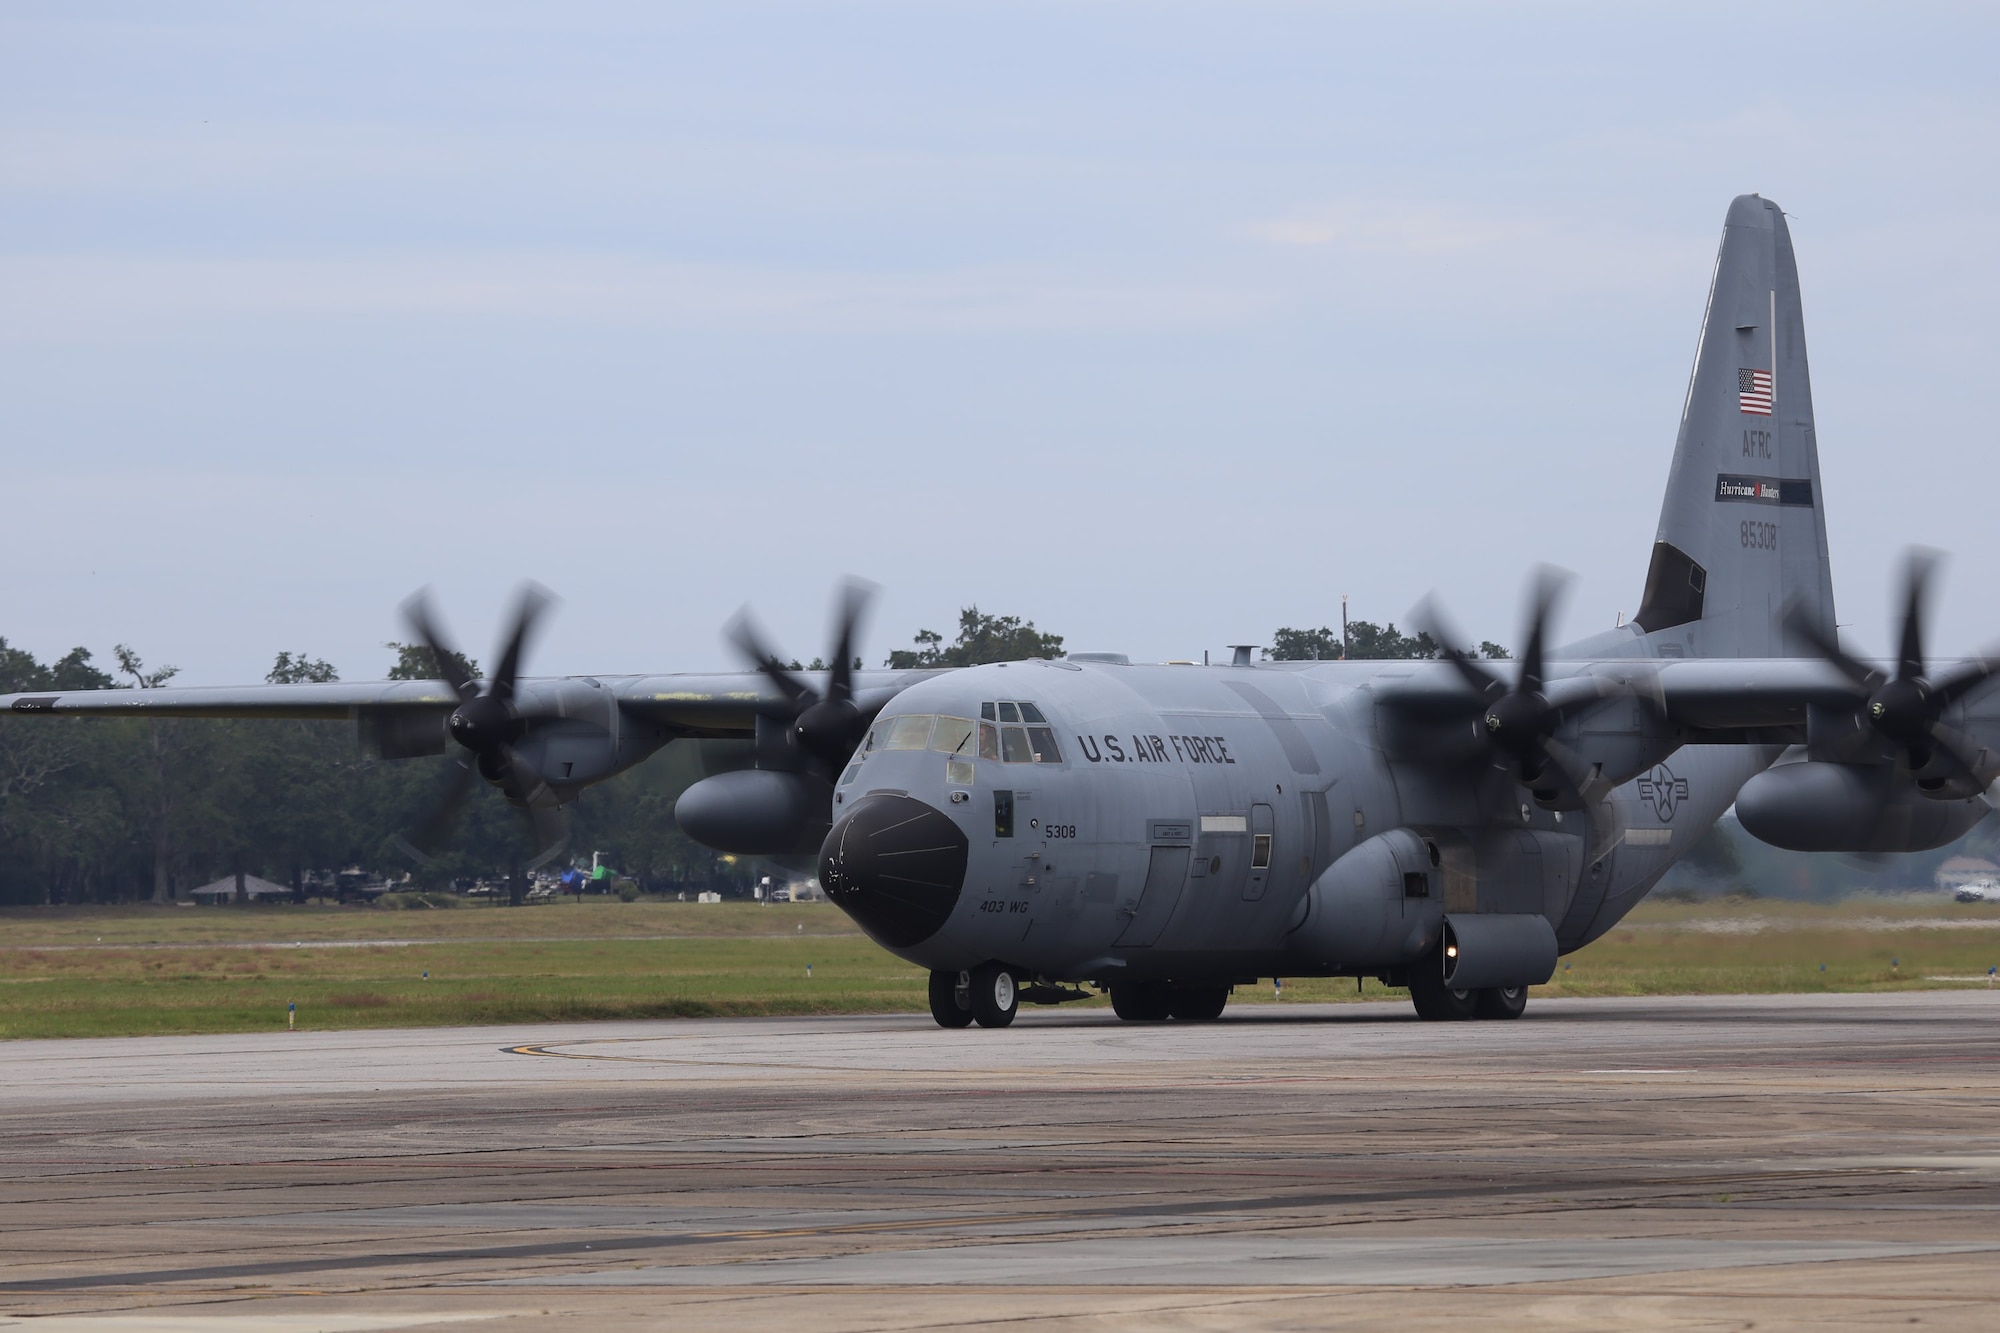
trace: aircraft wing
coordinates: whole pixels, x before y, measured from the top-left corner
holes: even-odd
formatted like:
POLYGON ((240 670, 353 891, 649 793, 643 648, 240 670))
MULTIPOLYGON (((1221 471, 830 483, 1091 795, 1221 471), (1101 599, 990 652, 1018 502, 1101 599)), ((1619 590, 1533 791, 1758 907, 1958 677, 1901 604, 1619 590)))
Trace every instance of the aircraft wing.
POLYGON ((163 717, 348 719, 363 709, 447 709, 457 703, 457 695, 443 681, 390 681, 386 682, 95 690, 62 692, 34 692, 0 696, 0 711, 19 713, 55 713, 88 716, 150 715, 163 717))
MULTIPOLYGON (((211 718, 286 718, 340 720, 388 714, 449 712, 460 700, 444 681, 384 681, 376 682, 36 692, 0 696, 0 712, 89 716, 135 716, 211 718)), ((751 734, 758 714, 782 714, 791 703, 772 681, 757 672, 706 675, 522 678, 515 703, 521 718, 531 721, 590 716, 612 702, 629 715, 696 735, 751 734)), ((856 703, 865 714, 877 710, 903 688, 935 672, 856 672, 856 703)), ((826 672, 800 672, 798 678, 820 692, 826 688, 826 672)))
MULTIPOLYGON (((694 734, 753 733, 758 714, 783 716, 791 703, 770 679, 758 673, 731 673, 719 675, 666 675, 622 678, 607 683, 625 713, 694 734)), ((912 671, 861 671, 854 674, 854 702, 862 714, 873 714, 904 689, 937 673, 933 670, 912 671)), ((797 677, 823 696, 827 683, 827 672, 800 672, 797 677)))
MULTIPOLYGON (((1647 700, 1669 724, 1696 734, 1691 738, 1705 742, 1749 742, 1775 739, 1771 733, 1804 726, 1810 707, 1853 708, 1865 697, 1855 684, 1829 664, 1817 658, 1719 659, 1614 659, 1583 663, 1550 663, 1544 694, 1556 705, 1577 710, 1597 700, 1635 696, 1647 700)), ((1378 698, 1389 707, 1423 713, 1465 709, 1474 699, 1462 679, 1445 664, 1429 664, 1374 686, 1378 698)), ((1511 674, 1508 662, 1483 663, 1504 679, 1511 674)))

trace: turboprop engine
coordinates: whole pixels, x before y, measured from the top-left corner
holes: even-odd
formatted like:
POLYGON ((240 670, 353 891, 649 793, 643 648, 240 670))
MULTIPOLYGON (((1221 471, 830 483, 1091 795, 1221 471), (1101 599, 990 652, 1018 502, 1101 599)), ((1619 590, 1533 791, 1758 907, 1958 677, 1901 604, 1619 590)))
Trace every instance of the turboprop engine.
POLYGON ((1894 853, 1926 850, 1942 846, 1962 836, 1990 812, 1980 797, 1937 799, 1920 790, 1915 781, 1891 764, 1849 764, 1809 761, 1777 766, 1751 778, 1738 793, 1735 808, 1743 828, 1762 842, 1789 850, 1894 853))
POLYGON ((780 696, 756 717, 755 768, 709 776, 688 788, 676 802, 675 820, 691 837, 712 848, 734 854, 816 858, 832 824, 833 782, 865 734, 879 704, 863 709, 855 699, 853 646, 873 585, 851 580, 844 588, 837 616, 837 632, 824 689, 817 689, 786 666, 757 633, 746 612, 736 618, 729 635, 739 652, 777 687, 780 696))

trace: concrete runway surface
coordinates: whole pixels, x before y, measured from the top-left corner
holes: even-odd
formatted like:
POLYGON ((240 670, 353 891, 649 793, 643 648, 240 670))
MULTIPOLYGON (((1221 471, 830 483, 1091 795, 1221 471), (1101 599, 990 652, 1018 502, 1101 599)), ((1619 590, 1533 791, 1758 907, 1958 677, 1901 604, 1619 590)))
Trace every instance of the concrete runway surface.
POLYGON ((1010 1030, 943 1033, 921 1017, 746 1020, 0 1044, 0 1330, 374 1330, 437 1326, 849 1330, 982 1326, 1127 1329, 1570 1327, 1987 1326, 2000 1299, 2000 992, 1947 993, 1535 1002, 1520 1023, 1419 1024, 1404 1005, 1239 1006, 1214 1025, 1126 1025, 1101 1012, 1030 1011, 1010 1030))

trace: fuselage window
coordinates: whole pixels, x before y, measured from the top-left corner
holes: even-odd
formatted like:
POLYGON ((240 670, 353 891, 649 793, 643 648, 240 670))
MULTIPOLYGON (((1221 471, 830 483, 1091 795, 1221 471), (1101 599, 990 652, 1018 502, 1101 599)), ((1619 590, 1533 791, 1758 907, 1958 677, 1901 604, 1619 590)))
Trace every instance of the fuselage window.
POLYGON ((976 724, 972 720, 947 716, 940 716, 932 733, 930 744, 931 749, 954 755, 971 753, 976 724))
POLYGON ((996 721, 996 710, 994 702, 986 702, 981 705, 980 717, 983 721, 996 721))
POLYGON ((1009 701, 1002 701, 998 703, 999 720, 1003 722, 1018 723, 1022 721, 1017 703, 1009 701))
POLYGON ((1253 834, 1253 849, 1251 861, 1251 869, 1267 869, 1270 864, 1273 838, 1271 834, 1253 834))
MULTIPOLYGON (((1061 758, 1053 728, 1046 726, 1030 726, 1028 730, 1030 745, 1034 753, 1035 761, 1039 763, 1061 763, 1061 758)), ((1029 706, 1023 705, 1024 713, 1029 706)))
POLYGON ((1045 723, 1047 720, 1038 708, 1032 703, 1023 701, 1018 703, 1019 708, 1023 721, 1030 724, 1045 723))
POLYGON ((1006 763, 1027 763, 1034 762, 1035 757, 1030 745, 1026 729, 1019 726, 1006 726, 1001 729, 1002 737, 1002 757, 1006 763))
MULTIPOLYGON (((982 722, 980 726, 979 757, 983 759, 997 760, 1001 758, 998 728, 990 722, 982 722)), ((990 704, 986 707, 991 708, 990 704)))
POLYGON ((857 780, 861 769, 861 764, 857 760, 847 768, 840 781, 840 785, 844 787, 851 784, 857 780))
POLYGON ((891 719, 883 748, 890 750, 921 750, 927 746, 935 715, 905 715, 891 719))

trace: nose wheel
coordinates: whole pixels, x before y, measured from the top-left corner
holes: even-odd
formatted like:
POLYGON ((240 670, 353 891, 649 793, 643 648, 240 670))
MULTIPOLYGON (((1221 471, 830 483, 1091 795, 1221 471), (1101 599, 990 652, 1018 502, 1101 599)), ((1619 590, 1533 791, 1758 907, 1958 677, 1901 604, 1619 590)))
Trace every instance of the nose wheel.
POLYGON ((932 971, 929 980, 929 999, 932 1016, 939 1026, 949 1029, 961 1029, 976 1023, 983 1027, 998 1028, 1010 1025, 1018 1012, 1019 992, 1014 973, 1003 965, 990 963, 969 971, 932 971))
POLYGON ((963 1029, 973 1022, 970 994, 970 974, 954 971, 932 971, 929 978, 929 1000, 932 1016, 939 1026, 948 1029, 963 1029))

